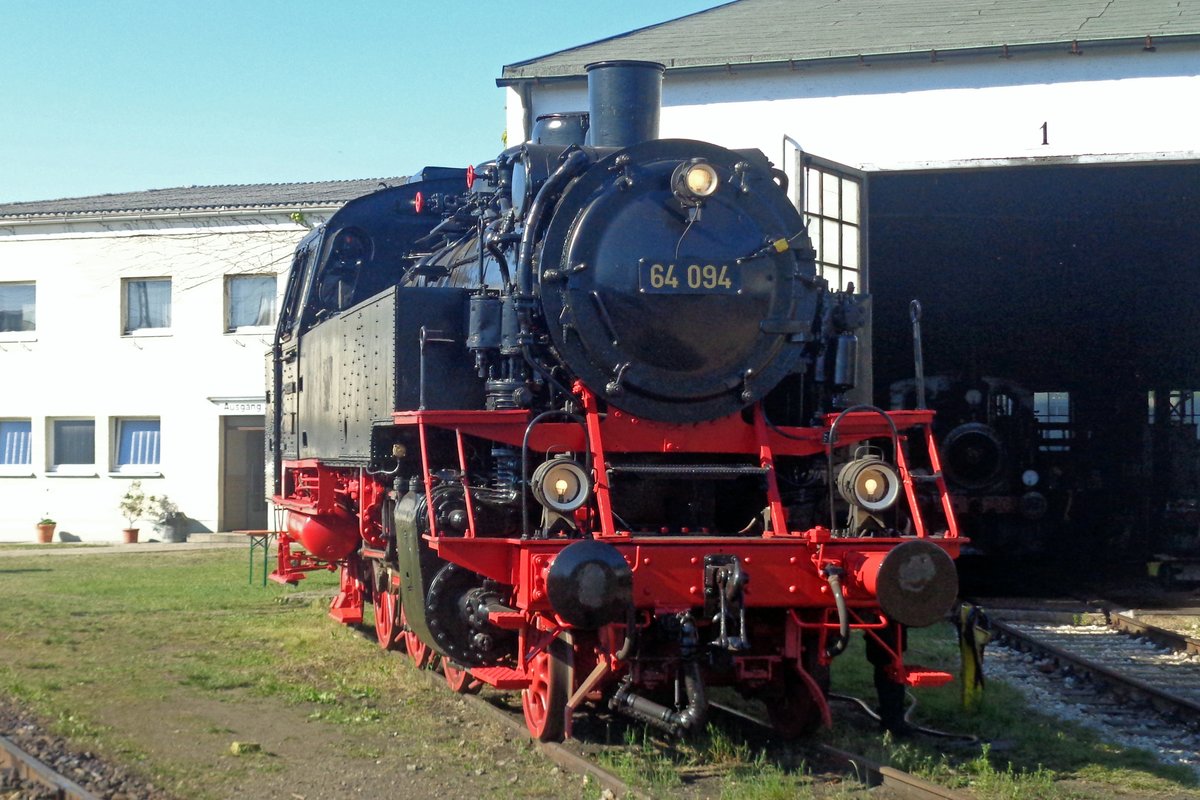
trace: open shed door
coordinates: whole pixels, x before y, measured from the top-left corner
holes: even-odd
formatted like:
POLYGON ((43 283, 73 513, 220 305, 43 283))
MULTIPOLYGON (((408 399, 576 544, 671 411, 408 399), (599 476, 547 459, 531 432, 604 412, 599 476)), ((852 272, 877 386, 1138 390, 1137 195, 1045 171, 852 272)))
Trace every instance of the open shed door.
MULTIPOLYGON (((827 280, 832 290, 846 290, 865 295, 870 291, 868 261, 868 234, 866 222, 867 198, 867 174, 858 169, 807 153, 788 137, 785 141, 793 150, 784 156, 790 167, 792 201, 802 213, 816 256, 819 274, 827 280)), ((867 311, 865 327, 858 332, 860 360, 857 388, 848 394, 852 402, 870 403, 873 394, 872 317, 870 299, 864 299, 864 307, 867 311)))

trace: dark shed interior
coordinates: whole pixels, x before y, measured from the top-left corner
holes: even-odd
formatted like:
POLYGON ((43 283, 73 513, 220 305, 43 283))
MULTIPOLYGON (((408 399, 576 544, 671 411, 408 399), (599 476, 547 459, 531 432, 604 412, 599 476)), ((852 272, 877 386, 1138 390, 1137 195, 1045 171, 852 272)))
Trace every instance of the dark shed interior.
POLYGON ((1048 397, 1070 398, 1065 441, 1042 440, 1041 447, 1073 490, 1067 515, 1075 534, 1115 536, 1132 546, 1150 550, 1179 527, 1196 540, 1198 487, 1196 422, 1200 415, 1200 163, 1052 164, 948 171, 871 174, 869 184, 871 289, 873 296, 876 402, 887 405, 889 385, 914 375, 908 301, 919 297, 924 309, 922 331, 926 374, 955 374, 972 379, 990 375, 1017 382, 1040 398, 1038 422, 1046 423, 1048 397))

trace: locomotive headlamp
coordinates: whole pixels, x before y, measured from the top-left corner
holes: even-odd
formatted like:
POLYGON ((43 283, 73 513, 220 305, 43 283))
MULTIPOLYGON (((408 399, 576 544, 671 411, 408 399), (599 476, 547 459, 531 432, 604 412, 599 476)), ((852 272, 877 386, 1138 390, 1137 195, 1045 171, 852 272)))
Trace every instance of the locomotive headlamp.
POLYGON ((560 457, 543 463, 534 471, 531 481, 531 488, 535 498, 539 503, 551 511, 562 513, 568 513, 577 509, 585 503, 590 495, 590 482, 584 468, 570 458, 560 457))
POLYGON ((700 159, 696 159, 679 165, 673 173, 671 183, 673 192, 684 202, 694 204, 714 194, 720 186, 720 180, 715 168, 710 164, 700 159))
POLYGON ((707 164, 699 164, 691 166, 686 172, 685 177, 687 189, 698 197, 707 197, 716 191, 719 181, 715 170, 707 164))
POLYGON ((879 512, 890 508, 898 499, 901 482, 896 469, 874 454, 855 459, 843 466, 838 475, 837 482, 839 492, 846 501, 868 512, 879 512))

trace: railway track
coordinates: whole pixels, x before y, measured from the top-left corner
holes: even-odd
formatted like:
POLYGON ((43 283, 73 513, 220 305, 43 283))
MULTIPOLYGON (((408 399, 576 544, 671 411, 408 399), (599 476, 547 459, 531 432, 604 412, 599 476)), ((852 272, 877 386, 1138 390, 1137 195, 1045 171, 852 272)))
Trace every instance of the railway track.
POLYGON ((1188 639, 1171 632, 1141 623, 1126 615, 1115 615, 1111 624, 1064 625, 1024 622, 993 622, 995 628, 1020 650, 1036 653, 1057 663, 1058 667, 1101 687, 1119 699, 1148 706, 1170 719, 1200 729, 1200 658, 1186 650, 1188 639))
POLYGON ((1169 648, 1175 651, 1192 655, 1200 655, 1200 639, 1154 625, 1138 619, 1134 612, 1109 613, 1109 625, 1120 631, 1130 634, 1140 636, 1161 646, 1169 648))
POLYGON ((1156 754, 1162 761, 1187 766, 1200 778, 1200 657, 1196 640, 1150 625, 1130 612, 1090 614, 1084 625, 1019 617, 992 621, 995 643, 985 661, 985 674, 1004 680, 1026 696, 1030 703, 1044 712, 1094 729, 1109 744, 1140 748, 1156 754))
MULTIPOLYGON (((882 787, 889 792, 888 796, 913 800, 965 800, 965 795, 952 789, 938 785, 897 769, 887 766, 861 755, 852 753, 824 744, 814 746, 820 755, 836 764, 857 778, 864 785, 871 788, 882 787)), ((709 703, 714 716, 745 731, 755 730, 768 741, 775 731, 768 722, 726 705, 718 703, 709 703)))
POLYGON ((102 800, 99 796, 92 793, 60 774, 38 759, 27 753, 6 737, 0 736, 0 797, 14 796, 20 798, 52 798, 56 800, 102 800))
MULTIPOLYGON (((519 704, 509 705, 484 695, 468 692, 458 695, 468 706, 505 726, 513 735, 530 741, 544 756, 563 769, 588 778, 612 793, 612 797, 650 800, 650 795, 630 785, 617 775, 601 766, 587 751, 593 749, 572 740, 561 743, 539 743, 530 737, 519 704)), ((836 765, 868 787, 886 787, 891 793, 887 796, 914 800, 963 800, 963 795, 861 756, 824 745, 818 745, 813 748, 823 759, 836 765)), ((751 741, 764 747, 772 741, 774 730, 770 723, 723 704, 710 702, 711 717, 720 723, 737 727, 751 741)), ((446 677, 433 668, 422 668, 420 672, 432 687, 440 691, 448 690, 446 677)), ((363 638, 374 641, 374 631, 359 627, 358 632, 363 638)), ((618 728, 636 724, 620 718, 615 722, 618 728)))

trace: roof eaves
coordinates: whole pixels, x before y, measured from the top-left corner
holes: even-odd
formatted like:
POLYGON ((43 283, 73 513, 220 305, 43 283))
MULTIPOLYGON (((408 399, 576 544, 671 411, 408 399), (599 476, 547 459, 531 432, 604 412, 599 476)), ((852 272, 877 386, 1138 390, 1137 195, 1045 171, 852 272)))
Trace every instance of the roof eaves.
POLYGON ((45 211, 18 213, 0 213, 0 221, 38 221, 94 219, 118 217, 194 217, 217 215, 237 215, 270 212, 276 213, 290 209, 299 210, 329 209, 335 210, 345 204, 349 199, 340 199, 325 201, 307 201, 273 204, 135 208, 83 209, 68 211, 45 211))
MULTIPOLYGON (((702 57, 665 59, 666 70, 670 72, 731 71, 735 68, 755 68, 804 65, 809 66, 829 65, 841 63, 893 61, 940 59, 958 56, 969 56, 999 52, 1004 57, 1017 54, 1061 49, 1070 54, 1076 45, 1080 55, 1084 48, 1132 46, 1154 51, 1159 45, 1200 43, 1200 32, 1136 37, 1058 39, 1034 42, 996 43, 963 47, 913 49, 909 46, 858 53, 825 53, 816 55, 794 56, 771 54, 748 55, 717 61, 702 57)), ((586 75, 582 64, 559 64, 548 66, 536 74, 506 76, 496 79, 497 86, 513 86, 525 83, 554 82, 580 79, 586 75)))
MULTIPOLYGON (((673 25, 682 21, 705 15, 726 7, 734 5, 740 0, 730 0, 725 3, 680 17, 653 24, 562 50, 552 52, 504 66, 502 70, 502 75, 511 69, 527 66, 552 56, 558 56, 628 38, 667 25, 673 25)), ((502 79, 497 79, 497 85, 508 85, 499 83, 502 79)))

